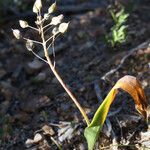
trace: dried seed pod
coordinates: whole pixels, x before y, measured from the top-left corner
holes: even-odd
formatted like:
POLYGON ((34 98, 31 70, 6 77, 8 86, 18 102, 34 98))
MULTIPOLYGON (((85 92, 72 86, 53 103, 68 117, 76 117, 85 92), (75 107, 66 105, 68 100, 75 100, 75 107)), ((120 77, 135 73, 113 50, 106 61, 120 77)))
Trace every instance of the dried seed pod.
POLYGON ((42 6, 42 1, 40 0, 36 0, 33 6, 33 12, 36 13, 37 13, 41 10, 42 6))
POLYGON ((33 41, 29 39, 28 39, 26 43, 26 48, 30 51, 34 50, 33 49, 33 41))
POLYGON ((13 33, 14 36, 18 39, 22 38, 21 37, 20 31, 17 29, 12 29, 13 33))
POLYGON ((19 20, 19 23, 22 28, 26 28, 30 25, 27 24, 29 23, 23 20, 19 20))
POLYGON ((53 25, 59 25, 57 24, 61 23, 62 20, 64 16, 62 14, 60 15, 59 15, 55 17, 53 17, 50 24, 53 25))
POLYGON ((52 33, 54 35, 58 34, 59 32, 58 27, 54 27, 56 28, 53 28, 52 33))
POLYGON ((49 14, 53 13, 56 9, 57 5, 56 7, 56 2, 54 3, 49 7, 48 12, 49 14))
POLYGON ((70 23, 62 23, 60 24, 58 29, 60 33, 65 33, 67 31, 69 24, 70 23))

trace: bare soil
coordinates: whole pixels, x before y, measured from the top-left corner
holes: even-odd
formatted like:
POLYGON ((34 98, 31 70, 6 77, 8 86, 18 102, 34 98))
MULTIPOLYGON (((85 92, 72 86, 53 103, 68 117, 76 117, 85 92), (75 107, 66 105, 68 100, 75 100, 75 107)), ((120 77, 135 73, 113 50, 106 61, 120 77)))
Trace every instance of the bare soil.
MULTIPOLYGON (((35 70, 28 65, 37 59, 26 49, 23 41, 18 41, 12 36, 11 28, 18 28, 18 20, 16 19, 3 23, 0 29, 0 150, 17 150, 50 149, 54 150, 58 148, 51 138, 52 137, 61 145, 64 150, 87 150, 87 145, 83 133, 86 125, 80 113, 58 82, 49 69, 48 65, 38 61, 39 65, 35 70), (60 141, 58 133, 60 129, 64 128, 66 121, 74 130, 71 138, 66 138, 63 142, 60 141), (26 140, 30 138, 33 139, 36 133, 41 133, 44 137, 44 141, 34 144, 28 149, 25 144, 26 140), (53 130, 54 134, 43 135, 44 131, 40 129, 45 125, 50 126, 53 130)), ((150 102, 150 48, 139 49, 126 59, 121 68, 114 73, 108 76, 105 81, 100 78, 111 70, 119 65, 122 58, 129 53, 131 49, 150 39, 150 2, 146 0, 134 2, 128 1, 124 3, 130 14, 128 22, 128 41, 122 45, 111 48, 105 41, 105 36, 109 31, 113 23, 110 15, 107 9, 109 3, 104 7, 95 8, 94 10, 76 13, 66 13, 66 20, 71 21, 69 30, 64 36, 60 37, 56 40, 56 59, 56 68, 68 86, 76 96, 81 104, 88 114, 91 119, 93 115, 100 103, 97 96, 98 91, 103 100, 117 80, 125 75, 132 75, 137 77, 141 82, 149 102, 150 102)), ((113 140, 115 137, 120 145, 119 149, 133 150, 138 149, 135 145, 140 144, 140 132, 146 129, 146 125, 142 118, 136 111, 131 97, 126 93, 120 92, 115 101, 111 109, 108 119, 101 134, 97 148, 102 149, 112 149, 113 140), (114 116, 112 112, 116 112, 114 116)), ((25 35, 33 37, 38 36, 33 32, 25 29, 25 35)), ((78 5, 86 1, 76 3, 67 3, 69 4, 78 5)), ((43 51, 38 46, 36 52, 43 51)), ((26 18, 33 21, 28 15, 26 18)))

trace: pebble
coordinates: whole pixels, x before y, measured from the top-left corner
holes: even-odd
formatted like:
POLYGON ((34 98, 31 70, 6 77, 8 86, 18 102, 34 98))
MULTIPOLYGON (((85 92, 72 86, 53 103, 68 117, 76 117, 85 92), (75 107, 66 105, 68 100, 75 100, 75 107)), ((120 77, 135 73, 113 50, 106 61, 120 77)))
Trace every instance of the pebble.
MULTIPOLYGON (((144 142, 142 142, 143 147, 146 147, 147 149, 145 149, 146 150, 150 149, 150 141, 144 141, 144 142)), ((143 149, 144 150, 144 149, 143 149)))
POLYGON ((34 141, 33 139, 34 143, 37 143, 43 140, 43 138, 41 134, 37 133, 34 137, 34 141))
POLYGON ((25 144, 27 148, 31 147, 34 143, 34 140, 30 139, 27 139, 25 143, 25 144))
POLYGON ((36 59, 31 62, 29 62, 25 68, 25 69, 28 74, 32 74, 37 72, 43 67, 43 63, 40 61, 36 59))
POLYGON ((46 73, 45 72, 41 72, 34 78, 34 82, 42 82, 46 80, 46 73))
POLYGON ((52 129, 53 128, 47 125, 44 125, 42 128, 42 129, 45 133, 46 134, 50 135, 51 136, 55 134, 54 130, 52 129))
POLYGON ((74 127, 71 127, 71 125, 67 125, 69 126, 66 126, 62 128, 61 127, 58 131, 58 135, 59 137, 58 138, 60 142, 62 142, 66 140, 67 139, 68 140, 72 139, 72 138, 74 134, 75 133, 73 133, 76 127, 72 128, 74 127))
POLYGON ((79 146, 79 150, 86 150, 85 145, 82 143, 80 143, 79 146))

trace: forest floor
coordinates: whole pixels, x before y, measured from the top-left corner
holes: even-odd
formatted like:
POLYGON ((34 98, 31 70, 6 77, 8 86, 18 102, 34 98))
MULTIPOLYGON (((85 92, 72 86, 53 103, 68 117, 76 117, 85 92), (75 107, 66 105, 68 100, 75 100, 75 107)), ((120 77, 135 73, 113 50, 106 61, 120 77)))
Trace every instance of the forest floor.
MULTIPOLYGON (((41 149, 45 150, 48 149, 54 150, 59 148, 56 143, 61 145, 63 150, 87 150, 87 145, 83 133, 86 125, 80 113, 51 72, 48 65, 35 58, 30 52, 26 50, 24 42, 15 40, 11 32, 11 28, 18 28, 18 19, 5 22, 0 29, 0 150, 22 150, 26 149, 30 150, 41 149), (30 145, 25 144, 27 140, 34 138, 38 133, 42 135, 42 140, 30 145)), ((149 102, 150 102, 150 50, 149 43, 150 35, 150 1, 144 0, 138 3, 133 3, 129 11, 128 28, 128 37, 126 43, 114 49, 108 46, 104 40, 105 34, 109 32, 112 25, 112 19, 106 7, 97 7, 90 11, 69 13, 65 12, 66 20, 71 22, 68 32, 63 36, 58 38, 55 43, 56 57, 56 68, 68 86, 76 96, 90 118, 91 118, 101 102, 99 96, 104 99, 107 94, 117 80, 125 75, 132 75, 138 78, 141 82, 149 102), (105 74, 119 65, 122 59, 128 56, 122 65, 111 74, 104 78, 105 74)), ((105 124, 96 148, 103 149, 113 149, 118 147, 112 145, 116 143, 119 145, 118 149, 123 150, 134 150, 143 148, 138 148, 141 144, 141 133, 146 129, 146 125, 142 118, 135 109, 132 98, 126 93, 120 92, 111 108, 108 119, 105 124)), ((25 35, 33 37, 37 36, 32 31, 26 30, 25 35)), ((42 49, 37 48, 36 52, 42 54, 42 49)), ((124 5, 128 8, 131 3, 126 2, 124 5)), ((29 15, 24 18, 32 20, 29 15)))

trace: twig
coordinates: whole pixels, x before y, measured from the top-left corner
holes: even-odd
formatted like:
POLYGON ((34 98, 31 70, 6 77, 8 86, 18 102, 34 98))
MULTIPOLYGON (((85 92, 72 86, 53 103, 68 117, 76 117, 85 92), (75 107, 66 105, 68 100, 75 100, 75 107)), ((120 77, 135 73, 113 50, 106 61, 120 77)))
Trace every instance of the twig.
POLYGON ((115 118, 120 128, 121 137, 121 141, 123 138, 123 132, 122 127, 120 123, 118 118, 116 116, 115 118))
POLYGON ((95 80, 94 83, 94 87, 96 95, 100 103, 102 103, 103 100, 101 90, 97 80, 95 80))
POLYGON ((61 128, 63 126, 61 124, 51 123, 48 124, 51 126, 53 126, 61 128))
POLYGON ((60 144, 52 137, 51 138, 51 139, 58 148, 60 150, 62 150, 62 148, 60 144))
MULTIPOLYGON (((132 147, 133 148, 136 146, 134 144, 124 145, 123 144, 115 144, 115 145, 105 146, 105 147, 101 147, 101 150, 105 150, 109 148, 110 149, 110 147, 112 147, 112 146, 119 146, 120 147, 126 148, 126 147, 132 147)), ((149 147, 141 146, 142 148, 148 148, 149 147)), ((144 149, 143 149, 144 150, 144 149)), ((145 150, 146 150, 146 149, 145 150)))
MULTIPOLYGON (((50 37, 45 41, 46 43, 50 41, 53 37, 52 35, 51 37, 50 37)), ((43 32, 44 32, 44 31, 43 30, 43 32)))
POLYGON ((119 145, 116 139, 117 138, 113 138, 111 148, 111 150, 118 150, 119 145))
POLYGON ((119 113, 122 109, 122 107, 120 107, 115 111, 110 111, 107 116, 107 117, 111 117, 114 116, 119 113))
MULTIPOLYGON (((44 29, 50 26, 50 28, 54 27, 51 25, 51 22, 49 23, 42 28, 44 29)), ((45 32, 45 31, 44 30, 44 32, 45 32)))
POLYGON ((31 52, 34 54, 32 55, 34 55, 38 58, 44 62, 48 64, 48 62, 44 59, 38 55, 32 50, 31 52))
POLYGON ((150 42, 150 40, 147 41, 132 49, 121 59, 120 63, 116 68, 112 69, 101 77, 102 80, 106 80, 107 77, 112 74, 119 70, 123 65, 127 58, 130 56, 136 51, 140 49, 144 49, 148 47, 150 42))
POLYGON ((44 32, 44 34, 52 28, 54 26, 51 26, 47 28, 44 32))
MULTIPOLYGON (((32 40, 31 40, 32 42, 38 44, 42 45, 42 43, 38 41, 32 40)), ((23 39, 27 41, 30 40, 30 39, 23 37, 23 39)))
POLYGON ((38 29, 29 25, 28 27, 36 31, 40 31, 38 29))
POLYGON ((53 36, 52 45, 53 57, 54 61, 53 64, 54 68, 56 63, 55 60, 55 56, 56 58, 55 53, 55 47, 54 49, 55 45, 54 44, 55 36, 53 36))

